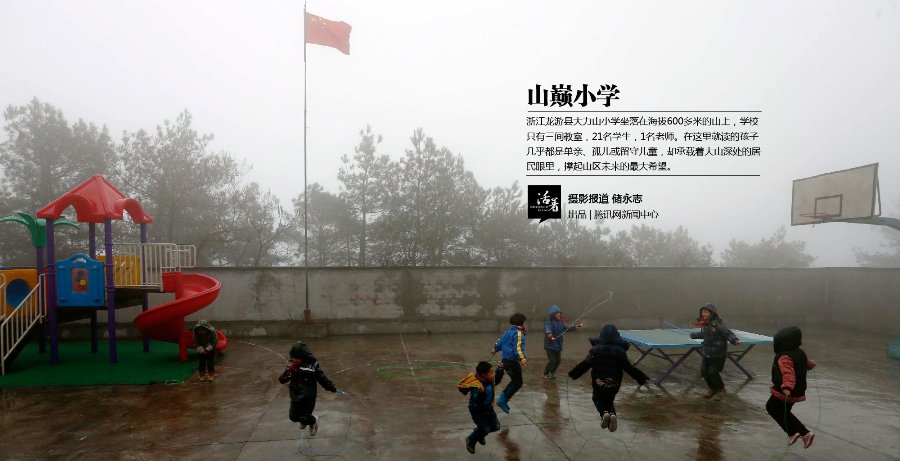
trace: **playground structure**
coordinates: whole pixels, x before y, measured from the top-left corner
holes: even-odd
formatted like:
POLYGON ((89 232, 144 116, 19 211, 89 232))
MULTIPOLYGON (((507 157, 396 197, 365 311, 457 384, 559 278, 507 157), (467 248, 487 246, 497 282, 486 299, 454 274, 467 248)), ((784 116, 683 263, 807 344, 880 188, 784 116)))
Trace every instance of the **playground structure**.
MULTIPOLYGON (((36 212, 36 219, 24 213, 0 220, 18 222, 29 227, 36 252, 36 268, 0 270, 0 375, 5 374, 8 367, 30 339, 36 338, 42 353, 48 336, 50 341, 50 363, 60 363, 58 323, 87 319, 91 322, 91 351, 98 352, 97 311, 105 308, 107 316, 110 363, 118 363, 116 344, 116 309, 140 305, 142 310, 133 323, 144 338, 144 352, 149 352, 149 339, 180 344, 179 360, 187 360, 187 349, 193 346, 193 333, 184 327, 185 317, 211 304, 218 296, 221 286, 215 279, 201 274, 184 274, 182 269, 195 267, 196 251, 195 246, 170 243, 148 243, 146 226, 153 221, 137 201, 125 196, 100 175, 95 175, 36 212), (70 206, 74 208, 79 222, 88 224, 88 254, 78 253, 56 261, 54 228, 61 224, 75 225, 62 219, 62 212, 70 206), (125 211, 140 228, 140 243, 112 243, 112 220, 123 220, 125 211), (151 308, 147 305, 150 292, 175 293, 175 299, 151 308), (96 229, 98 222, 104 225, 102 254, 98 255, 96 229)), ((228 345, 225 336, 217 331, 219 341, 215 351, 220 351, 228 345)))

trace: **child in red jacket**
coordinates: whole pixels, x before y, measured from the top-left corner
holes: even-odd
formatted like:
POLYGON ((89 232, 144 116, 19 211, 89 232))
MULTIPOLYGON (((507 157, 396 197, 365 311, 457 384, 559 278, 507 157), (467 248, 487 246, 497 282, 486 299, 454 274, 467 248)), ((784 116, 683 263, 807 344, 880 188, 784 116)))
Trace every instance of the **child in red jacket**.
POLYGON ((813 369, 816 365, 814 361, 808 359, 805 352, 800 348, 802 333, 798 327, 787 327, 778 331, 774 337, 774 346, 775 356, 772 368, 772 379, 773 385, 770 390, 771 395, 766 405, 766 410, 788 435, 788 445, 793 445, 798 439, 803 438, 804 448, 808 448, 812 445, 815 434, 807 429, 790 411, 795 403, 805 400, 805 391, 807 387, 806 375, 808 370, 813 369))

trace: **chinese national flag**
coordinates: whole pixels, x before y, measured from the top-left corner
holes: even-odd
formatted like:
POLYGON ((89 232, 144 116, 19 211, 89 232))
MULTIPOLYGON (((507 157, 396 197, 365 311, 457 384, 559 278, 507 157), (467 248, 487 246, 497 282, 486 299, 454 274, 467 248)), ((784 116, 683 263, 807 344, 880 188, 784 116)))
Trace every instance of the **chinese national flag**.
POLYGON ((340 51, 345 54, 349 55, 351 26, 344 22, 338 22, 325 19, 306 12, 305 23, 305 42, 309 43, 332 47, 340 51))

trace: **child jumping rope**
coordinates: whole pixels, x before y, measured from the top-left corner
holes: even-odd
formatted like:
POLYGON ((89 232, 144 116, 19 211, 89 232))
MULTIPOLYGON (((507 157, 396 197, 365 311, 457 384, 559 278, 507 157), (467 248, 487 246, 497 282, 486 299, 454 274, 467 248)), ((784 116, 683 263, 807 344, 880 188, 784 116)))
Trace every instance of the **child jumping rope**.
POLYGON ((317 418, 312 414, 316 404, 317 394, 317 384, 331 392, 338 392, 334 384, 324 373, 320 368, 318 362, 307 345, 303 341, 299 341, 290 348, 290 360, 279 379, 280 383, 288 385, 291 402, 289 413, 289 419, 294 422, 299 422, 301 430, 309 426, 310 436, 314 436, 318 430, 317 418))
POLYGON ((643 372, 632 365, 626 354, 627 343, 623 341, 616 327, 610 323, 603 327, 600 337, 590 340, 593 346, 586 358, 569 372, 570 379, 577 380, 589 369, 591 370, 592 387, 593 391, 592 399, 598 412, 602 415, 601 428, 608 429, 613 433, 617 428, 617 417, 614 404, 614 400, 621 387, 623 371, 628 373, 639 385, 645 384, 649 379, 643 372))
POLYGON ((708 386, 708 390, 703 397, 708 399, 719 393, 726 393, 724 383, 720 374, 724 366, 727 356, 727 343, 730 342, 735 345, 740 345, 740 341, 719 316, 715 304, 707 303, 700 308, 700 317, 694 325, 701 327, 701 331, 689 334, 692 339, 703 339, 702 350, 701 374, 708 386))
POLYGON ((797 327, 787 327, 778 331, 774 337, 774 348, 775 356, 772 367, 772 379, 773 385, 770 389, 771 396, 766 404, 766 410, 779 425, 788 435, 788 445, 793 445, 798 439, 803 438, 804 448, 808 448, 812 445, 815 434, 807 429, 790 411, 795 403, 805 400, 805 391, 807 387, 806 376, 808 370, 812 370, 816 365, 814 361, 808 359, 806 353, 800 348, 802 336, 801 330, 797 327))
POLYGON ((485 436, 500 429, 500 425, 497 416, 493 408, 495 380, 492 364, 482 361, 477 364, 475 372, 467 374, 458 384, 458 390, 463 394, 470 394, 468 408, 476 427, 470 435, 466 437, 466 448, 469 453, 475 454, 475 443, 486 444, 485 436))
POLYGON ((508 415, 510 411, 508 402, 523 385, 522 369, 526 364, 525 349, 526 323, 526 316, 521 313, 515 313, 509 319, 510 327, 495 344, 491 351, 492 355, 502 350, 502 357, 501 364, 496 373, 495 385, 499 385, 505 373, 510 375, 511 380, 497 399, 497 406, 508 415))

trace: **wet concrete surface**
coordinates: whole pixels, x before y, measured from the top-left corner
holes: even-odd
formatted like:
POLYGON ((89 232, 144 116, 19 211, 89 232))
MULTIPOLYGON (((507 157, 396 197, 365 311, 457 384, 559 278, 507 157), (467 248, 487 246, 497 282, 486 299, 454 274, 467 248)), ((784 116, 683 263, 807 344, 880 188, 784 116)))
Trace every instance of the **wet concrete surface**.
MULTIPOLYGON (((320 417, 320 433, 311 439, 287 418, 289 403, 286 387, 276 383, 292 340, 252 339, 230 341, 228 355, 217 368, 221 375, 215 383, 139 386, 15 389, 0 389, 0 460, 260 460, 315 459, 314 453, 352 460, 453 460, 457 459, 542 460, 594 459, 609 456, 619 460, 900 460, 900 362, 885 355, 886 337, 832 330, 804 331, 806 352, 820 365, 810 373, 808 400, 795 406, 794 413, 817 434, 813 447, 805 451, 801 442, 788 449, 785 435, 765 412, 772 355, 770 346, 758 346, 742 362, 759 377, 751 381, 729 363, 723 375, 728 392, 722 399, 705 400, 700 397, 705 389, 699 374, 699 357, 693 356, 661 386, 639 387, 628 377, 616 401, 620 427, 614 434, 600 428, 600 419, 591 402, 589 377, 573 382, 564 375, 588 351, 587 332, 570 333, 556 382, 540 377, 546 360, 539 335, 531 334, 524 388, 511 400, 512 414, 499 413, 502 430, 487 437, 487 446, 478 445, 475 456, 465 451, 464 438, 473 428, 466 406, 467 398, 457 392, 453 383, 469 371, 477 361, 491 358, 487 351, 499 335, 487 334, 352 336, 311 339, 310 344, 324 370, 347 396, 321 392, 315 414, 320 417)), ((639 366, 652 377, 660 376, 668 364, 649 356, 639 366)))

